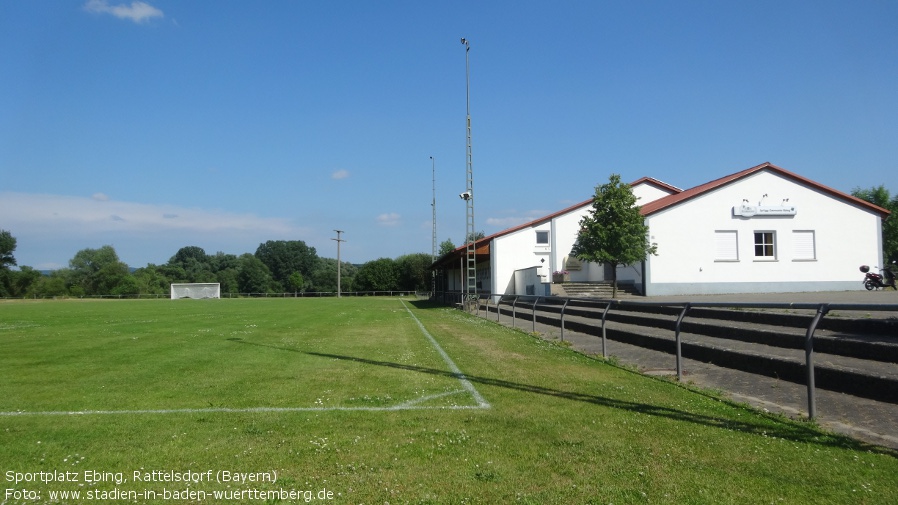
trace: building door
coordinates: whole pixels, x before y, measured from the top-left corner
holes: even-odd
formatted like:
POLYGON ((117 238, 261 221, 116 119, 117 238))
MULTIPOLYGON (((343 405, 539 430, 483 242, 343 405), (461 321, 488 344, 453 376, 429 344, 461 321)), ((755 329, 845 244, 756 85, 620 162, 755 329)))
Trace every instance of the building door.
POLYGON ((548 252, 539 252, 535 254, 538 261, 538 274, 541 279, 541 282, 546 283, 551 281, 550 260, 549 262, 550 257, 548 252))

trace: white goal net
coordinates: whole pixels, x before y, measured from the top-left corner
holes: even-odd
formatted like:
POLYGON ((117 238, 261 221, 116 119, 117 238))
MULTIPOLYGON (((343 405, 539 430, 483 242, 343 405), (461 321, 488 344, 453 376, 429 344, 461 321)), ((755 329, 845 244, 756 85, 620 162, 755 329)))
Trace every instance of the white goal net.
POLYGON ((197 299, 220 298, 220 283, 171 283, 171 299, 190 298, 197 299))

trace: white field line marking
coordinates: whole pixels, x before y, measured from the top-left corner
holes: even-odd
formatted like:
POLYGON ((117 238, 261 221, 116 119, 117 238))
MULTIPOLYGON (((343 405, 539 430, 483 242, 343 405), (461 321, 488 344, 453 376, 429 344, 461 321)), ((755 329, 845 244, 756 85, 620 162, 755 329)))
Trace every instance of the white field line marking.
POLYGON ((215 413, 278 413, 344 411, 366 411, 370 412, 408 410, 461 410, 482 409, 492 407, 483 398, 470 382, 407 306, 402 302, 404 306, 426 337, 443 358, 453 374, 460 382, 464 389, 441 393, 410 400, 394 406, 376 407, 261 407, 239 408, 214 407, 206 408, 162 409, 112 410, 49 411, 16 411, 0 412, 0 417, 39 416, 117 415, 180 414, 215 413), (457 405, 443 406, 420 406, 416 404, 443 397, 466 392, 470 393, 479 404, 475 406, 461 406, 457 405))
MULTIPOLYGON (((397 410, 404 408, 407 408, 427 401, 449 396, 457 394, 465 394, 468 392, 465 390, 455 390, 422 397, 410 400, 398 405, 393 408, 397 410)), ((476 408, 472 406, 471 408, 476 408)))
MULTIPOLYGON (((217 408, 205 408, 126 410, 95 410, 73 411, 26 411, 0 412, 0 417, 33 416, 67 416, 90 415, 124 415, 165 414, 223 413, 280 413, 303 412, 354 411, 367 411, 371 412, 382 411, 421 410, 464 410, 481 409, 481 406, 445 406, 425 407, 415 406, 413 401, 398 405, 382 407, 285 407, 217 408)), ((420 401, 425 401, 432 398, 424 398, 420 401)))
POLYGON ((490 404, 485 400, 461 371, 449 356, 427 330, 420 321, 408 307, 404 301, 400 300, 403 306, 419 327, 422 332, 440 354, 452 373, 459 381, 465 389, 469 391, 476 401, 480 408, 491 408, 490 404))
POLYGON ((462 406, 422 407, 417 404, 436 399, 457 394, 468 394, 468 390, 462 389, 417 398, 394 406, 376 407, 288 407, 216 408, 178 409, 116 410, 55 411, 29 412, 25 411, 9 412, 0 412, 0 416, 30 416, 97 415, 132 414, 222 413, 269 413, 345 411, 371 411, 428 410, 465 410, 487 408, 482 405, 474 406, 462 406))

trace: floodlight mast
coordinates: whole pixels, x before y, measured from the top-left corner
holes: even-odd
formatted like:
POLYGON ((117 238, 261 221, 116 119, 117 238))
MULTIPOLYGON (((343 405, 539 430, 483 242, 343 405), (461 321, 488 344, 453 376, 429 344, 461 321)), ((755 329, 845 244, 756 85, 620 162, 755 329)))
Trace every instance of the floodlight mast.
POLYGON ((464 298, 466 302, 473 302, 477 299, 476 274, 476 257, 474 215, 474 203, 472 157, 472 145, 469 84, 470 76, 469 56, 470 44, 466 38, 461 38, 461 42, 465 47, 466 75, 466 190, 462 197, 466 203, 466 280, 464 288, 464 298))

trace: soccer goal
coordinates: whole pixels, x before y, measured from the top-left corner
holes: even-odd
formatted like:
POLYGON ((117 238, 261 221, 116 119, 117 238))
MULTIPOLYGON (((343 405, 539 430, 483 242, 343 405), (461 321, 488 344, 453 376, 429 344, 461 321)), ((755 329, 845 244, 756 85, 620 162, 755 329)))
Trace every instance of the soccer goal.
POLYGON ((220 283, 171 283, 171 299, 189 298, 197 299, 220 298, 220 283))

